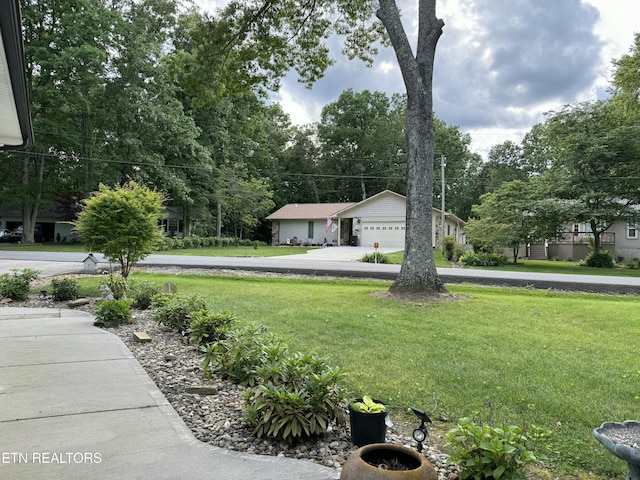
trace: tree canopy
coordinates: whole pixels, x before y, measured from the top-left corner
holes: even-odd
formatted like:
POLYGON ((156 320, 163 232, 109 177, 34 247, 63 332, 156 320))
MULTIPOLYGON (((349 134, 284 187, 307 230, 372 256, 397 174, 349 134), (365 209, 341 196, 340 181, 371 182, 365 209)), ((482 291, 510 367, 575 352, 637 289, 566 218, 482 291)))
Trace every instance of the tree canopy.
POLYGON ((112 189, 104 185, 100 185, 99 190, 83 202, 84 207, 74 223, 75 230, 87 246, 90 252, 101 252, 111 261, 120 265, 122 277, 127 278, 133 266, 153 251, 162 235, 157 223, 161 217, 164 198, 162 194, 132 181, 112 189))

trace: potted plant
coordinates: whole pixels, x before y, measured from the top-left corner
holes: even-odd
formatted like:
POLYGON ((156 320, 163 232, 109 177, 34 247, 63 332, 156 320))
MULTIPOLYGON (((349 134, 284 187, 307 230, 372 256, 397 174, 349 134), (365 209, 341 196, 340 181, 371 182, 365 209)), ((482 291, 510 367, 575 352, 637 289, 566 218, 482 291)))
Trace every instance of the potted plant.
POLYGON ((542 456, 535 454, 533 450, 536 441, 549 436, 551 432, 544 431, 534 426, 531 435, 525 435, 523 429, 517 426, 499 426, 479 425, 471 418, 461 418, 457 425, 447 433, 448 440, 444 445, 449 451, 450 456, 449 463, 458 465, 462 469, 459 476, 460 480, 470 479, 477 480, 515 480, 524 478, 523 470, 525 465, 539 462, 542 456))
POLYGON ((385 444, 371 444, 360 448, 349 457, 345 463, 341 473, 340 480, 394 480, 437 480, 438 476, 434 468, 423 455, 407 447, 383 443, 385 444))
POLYGON ((384 443, 386 438, 386 418, 388 414, 385 404, 366 395, 359 399, 357 399, 349 405, 351 439, 355 446, 362 446, 377 443, 384 443))

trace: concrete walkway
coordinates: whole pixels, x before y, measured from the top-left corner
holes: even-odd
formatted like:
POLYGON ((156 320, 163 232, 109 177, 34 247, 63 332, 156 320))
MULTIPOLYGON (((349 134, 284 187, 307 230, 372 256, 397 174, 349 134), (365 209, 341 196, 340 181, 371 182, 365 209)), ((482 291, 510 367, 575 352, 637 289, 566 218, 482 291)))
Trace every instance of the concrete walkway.
POLYGON ((330 480, 340 477, 337 471, 302 460, 242 454, 210 446, 195 439, 187 427, 124 344, 116 335, 93 326, 93 316, 83 312, 61 309, 0 308, 0 479, 98 479, 217 479, 221 480, 250 479, 260 480, 289 479, 330 480))

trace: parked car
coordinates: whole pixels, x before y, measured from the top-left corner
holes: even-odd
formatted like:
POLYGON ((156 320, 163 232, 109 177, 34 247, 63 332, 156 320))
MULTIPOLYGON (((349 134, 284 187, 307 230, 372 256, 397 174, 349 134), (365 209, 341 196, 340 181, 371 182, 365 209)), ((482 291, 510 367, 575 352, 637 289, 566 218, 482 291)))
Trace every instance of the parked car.
POLYGON ((10 230, 6 229, 0 229, 0 242, 9 242, 10 240, 10 234, 11 234, 10 230))
POLYGON ((23 228, 24 227, 20 226, 10 232, 9 241, 13 243, 19 242, 22 240, 23 232, 23 228))

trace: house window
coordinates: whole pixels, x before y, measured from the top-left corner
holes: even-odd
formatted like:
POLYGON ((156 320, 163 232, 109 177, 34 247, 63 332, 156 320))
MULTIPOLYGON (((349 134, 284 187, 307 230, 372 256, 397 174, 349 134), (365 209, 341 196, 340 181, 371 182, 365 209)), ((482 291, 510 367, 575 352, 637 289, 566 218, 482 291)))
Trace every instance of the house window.
POLYGON ((576 237, 579 233, 579 226, 578 224, 574 224, 573 231, 574 231, 574 235, 576 235, 576 237))
POLYGON ((314 223, 313 221, 309 221, 308 224, 308 237, 309 239, 313 239, 314 237, 314 223))
POLYGON ((627 227, 627 238, 630 239, 637 239, 638 237, 638 232, 636 223, 632 221, 629 221, 627 227))

